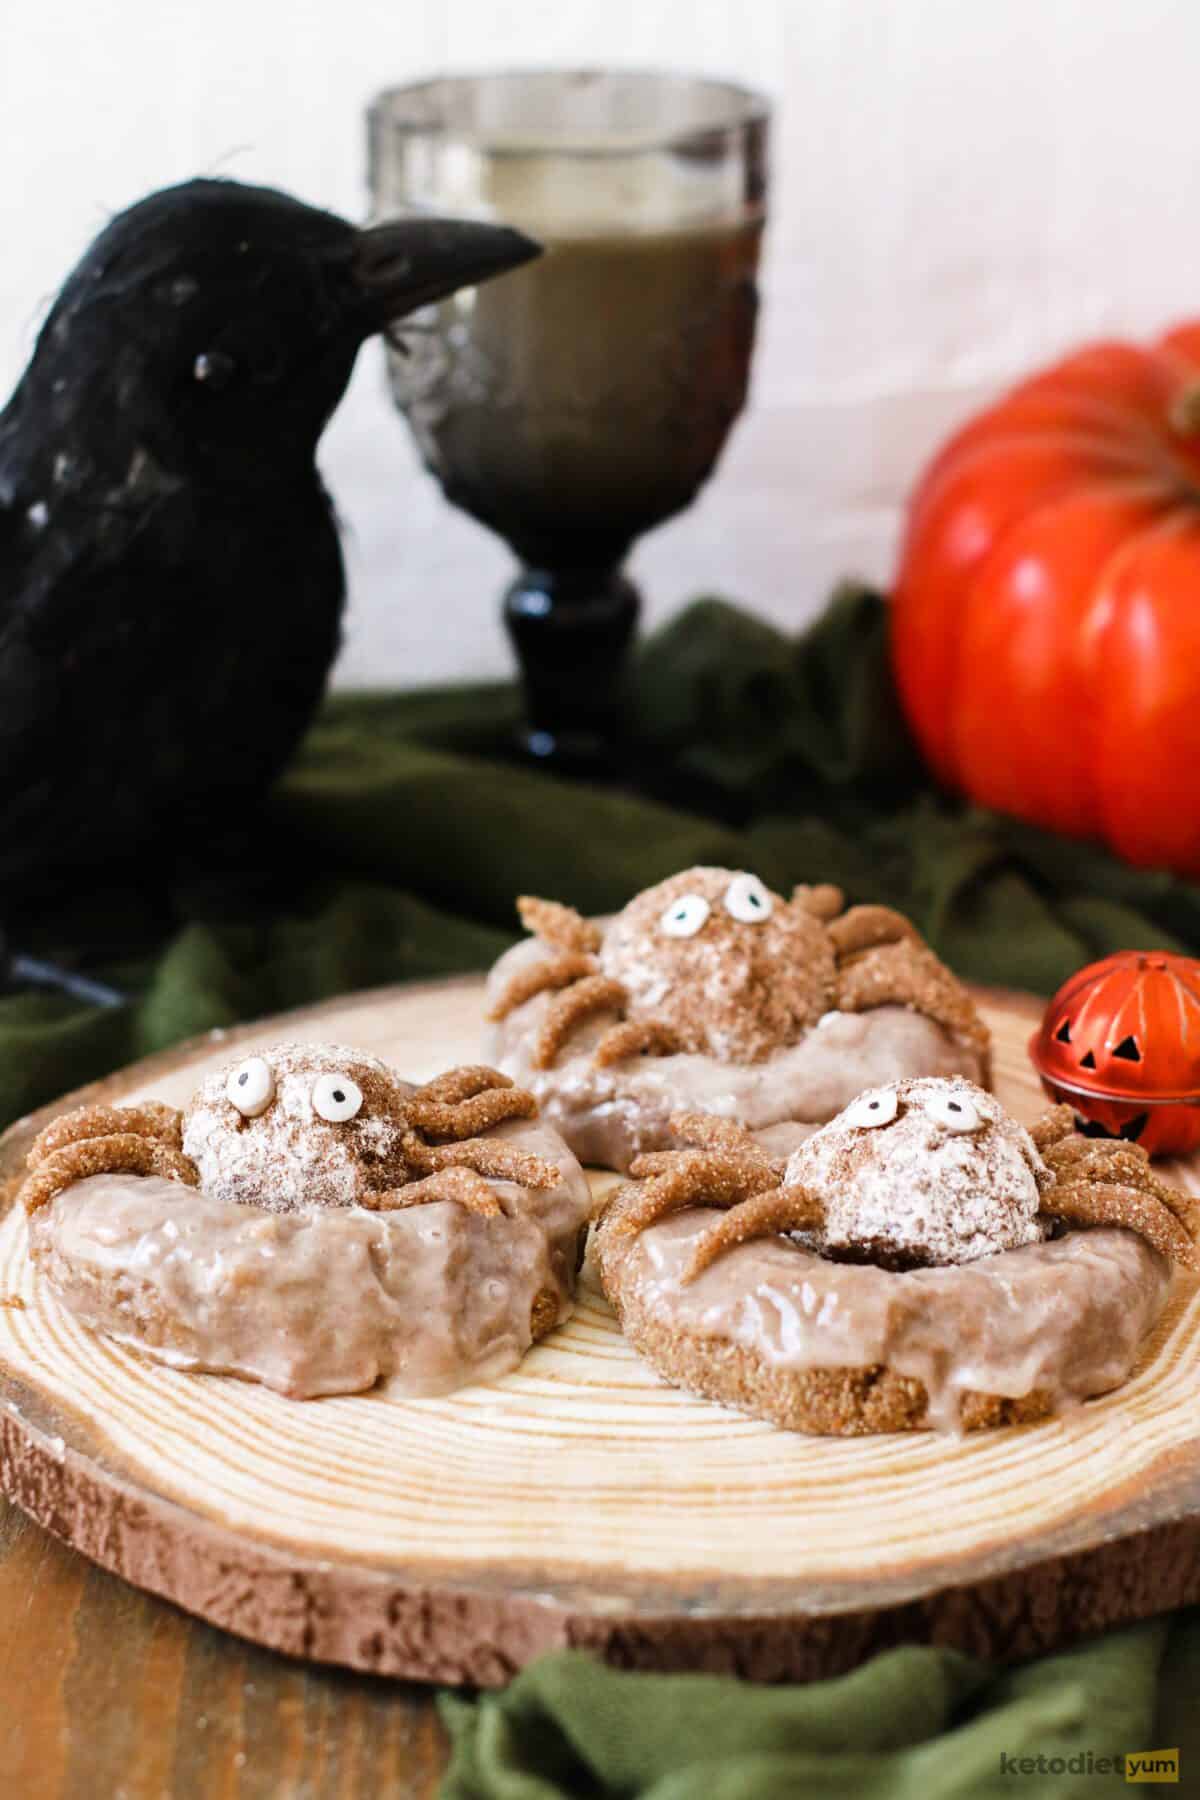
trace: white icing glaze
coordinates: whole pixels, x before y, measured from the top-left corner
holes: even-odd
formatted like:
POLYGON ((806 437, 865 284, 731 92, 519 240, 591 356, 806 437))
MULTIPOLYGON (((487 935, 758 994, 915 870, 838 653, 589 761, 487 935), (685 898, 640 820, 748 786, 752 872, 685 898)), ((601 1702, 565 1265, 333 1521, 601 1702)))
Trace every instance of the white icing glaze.
POLYGON ((569 1312, 579 1235, 592 1205, 586 1178, 557 1135, 537 1120, 497 1126, 494 1134, 559 1166, 562 1178, 553 1190, 535 1193, 508 1182, 494 1182, 503 1215, 483 1219, 448 1201, 380 1214, 353 1205, 282 1210, 239 1204, 156 1177, 101 1175, 74 1184, 29 1221, 31 1255, 59 1296, 81 1322, 174 1367, 243 1376, 297 1398, 360 1391, 385 1377, 405 1394, 436 1394, 511 1370, 530 1346, 530 1308, 543 1289, 557 1295, 559 1319, 569 1312))
POLYGON ((815 1368, 884 1366, 922 1381, 929 1395, 931 1423, 946 1430, 957 1426, 962 1393, 969 1391, 1019 1399, 1043 1389, 1059 1408, 1109 1390, 1127 1379, 1144 1340, 1164 1306, 1171 1282, 1170 1265, 1134 1233, 1115 1228, 1074 1231, 1060 1239, 983 1258, 964 1267, 930 1268, 898 1273, 869 1266, 834 1263, 779 1237, 744 1244, 726 1253, 691 1284, 681 1280, 699 1235, 722 1216, 710 1209, 692 1208, 642 1231, 625 1253, 620 1286, 663 1329, 701 1334, 718 1356, 722 1342, 738 1343, 785 1377, 815 1368))
MULTIPOLYGON (((737 1065, 704 1055, 640 1057, 601 1069, 591 1060, 593 1047, 616 1015, 602 1013, 578 1028, 551 1070, 535 1069, 530 1058, 535 1035, 552 997, 541 993, 486 1030, 482 1055, 535 1094, 543 1116, 556 1127, 583 1162, 623 1170, 643 1150, 674 1147, 668 1120, 680 1111, 704 1111, 739 1119, 755 1131, 787 1121, 789 1129, 830 1119, 864 1089, 886 1085, 900 1072, 976 1077, 981 1073, 978 1055, 925 1016, 903 1007, 884 1006, 862 1013, 826 1013, 819 1026, 794 1045, 755 1065, 737 1065)), ((553 954, 534 937, 516 944, 498 960, 489 977, 488 995, 493 1000, 517 972, 553 954)))

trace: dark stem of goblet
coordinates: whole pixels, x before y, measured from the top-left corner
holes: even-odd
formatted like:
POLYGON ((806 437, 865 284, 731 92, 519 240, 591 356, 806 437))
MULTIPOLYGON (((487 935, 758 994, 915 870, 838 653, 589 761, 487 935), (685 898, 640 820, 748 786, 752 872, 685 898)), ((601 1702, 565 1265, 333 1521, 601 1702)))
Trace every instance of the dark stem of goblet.
POLYGON ((566 774, 601 775, 615 773, 620 762, 617 726, 625 664, 641 607, 637 587, 615 567, 552 569, 527 565, 504 595, 504 619, 520 665, 526 704, 526 720, 519 733, 522 748, 542 765, 566 774))

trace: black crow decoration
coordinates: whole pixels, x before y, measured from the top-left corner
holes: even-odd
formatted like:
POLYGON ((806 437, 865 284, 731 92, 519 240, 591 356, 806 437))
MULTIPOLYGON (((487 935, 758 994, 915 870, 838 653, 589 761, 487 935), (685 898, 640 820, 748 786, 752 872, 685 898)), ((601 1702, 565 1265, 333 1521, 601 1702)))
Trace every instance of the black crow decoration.
POLYGON ((413 309, 527 261, 539 248, 515 230, 481 223, 412 217, 362 229, 277 191, 221 180, 197 180, 153 194, 111 220, 67 279, 39 335, 31 361, 0 420, 0 923, 78 871, 165 857, 242 817, 289 757, 314 712, 338 646, 345 580, 333 510, 313 461, 318 439, 344 392, 361 343, 413 309))

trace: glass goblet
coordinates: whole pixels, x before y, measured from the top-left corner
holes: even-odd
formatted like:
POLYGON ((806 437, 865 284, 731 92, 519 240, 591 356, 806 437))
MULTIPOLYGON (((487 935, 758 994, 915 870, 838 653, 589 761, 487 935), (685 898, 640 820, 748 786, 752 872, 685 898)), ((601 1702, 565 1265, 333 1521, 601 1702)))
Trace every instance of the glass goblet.
POLYGON ((612 763, 622 669, 639 613, 639 595, 621 568, 635 538, 688 506, 712 470, 745 400, 757 312, 756 278, 765 212, 768 105, 761 96, 724 82, 660 72, 545 71, 437 79, 383 93, 368 112, 373 216, 429 212, 512 223, 543 243, 545 255, 485 287, 465 290, 406 320, 388 358, 393 395, 445 497, 506 539, 523 566, 504 598, 504 617, 521 666, 526 702, 525 748, 560 768, 602 768, 612 763))

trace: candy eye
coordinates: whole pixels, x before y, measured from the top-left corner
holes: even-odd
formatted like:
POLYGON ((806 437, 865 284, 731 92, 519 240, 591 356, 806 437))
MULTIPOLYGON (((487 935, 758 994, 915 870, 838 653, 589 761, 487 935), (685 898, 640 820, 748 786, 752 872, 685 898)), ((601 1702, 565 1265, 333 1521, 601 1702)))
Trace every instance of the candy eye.
POLYGON ((925 1109, 929 1117, 948 1131, 959 1133, 968 1133, 977 1130, 984 1121, 973 1101, 968 1096, 943 1094, 931 1097, 926 1101, 925 1109))
POLYGON ((898 1098, 895 1090, 883 1090, 861 1095, 843 1112, 842 1120, 845 1125, 856 1128, 871 1128, 885 1125, 894 1121, 898 1111, 898 1098))
POLYGON ((361 1109, 363 1102, 363 1095, 358 1085, 343 1074, 326 1074, 317 1078, 312 1091, 312 1105, 318 1116, 329 1122, 341 1123, 353 1119, 361 1109))
POLYGON ((227 1079, 225 1089, 227 1098, 244 1117, 251 1118, 257 1117, 267 1109, 275 1095, 275 1078, 270 1066, 262 1057, 251 1057, 232 1070, 227 1079))
POLYGON ((702 895, 687 893, 665 910, 660 919, 660 927, 665 935, 677 938, 691 937, 700 931, 709 917, 711 910, 710 904, 702 895))
POLYGON ((758 877, 745 873, 735 876, 731 881, 724 897, 724 904, 727 912, 738 921, 749 923, 761 923, 771 916, 774 904, 773 897, 758 877))

